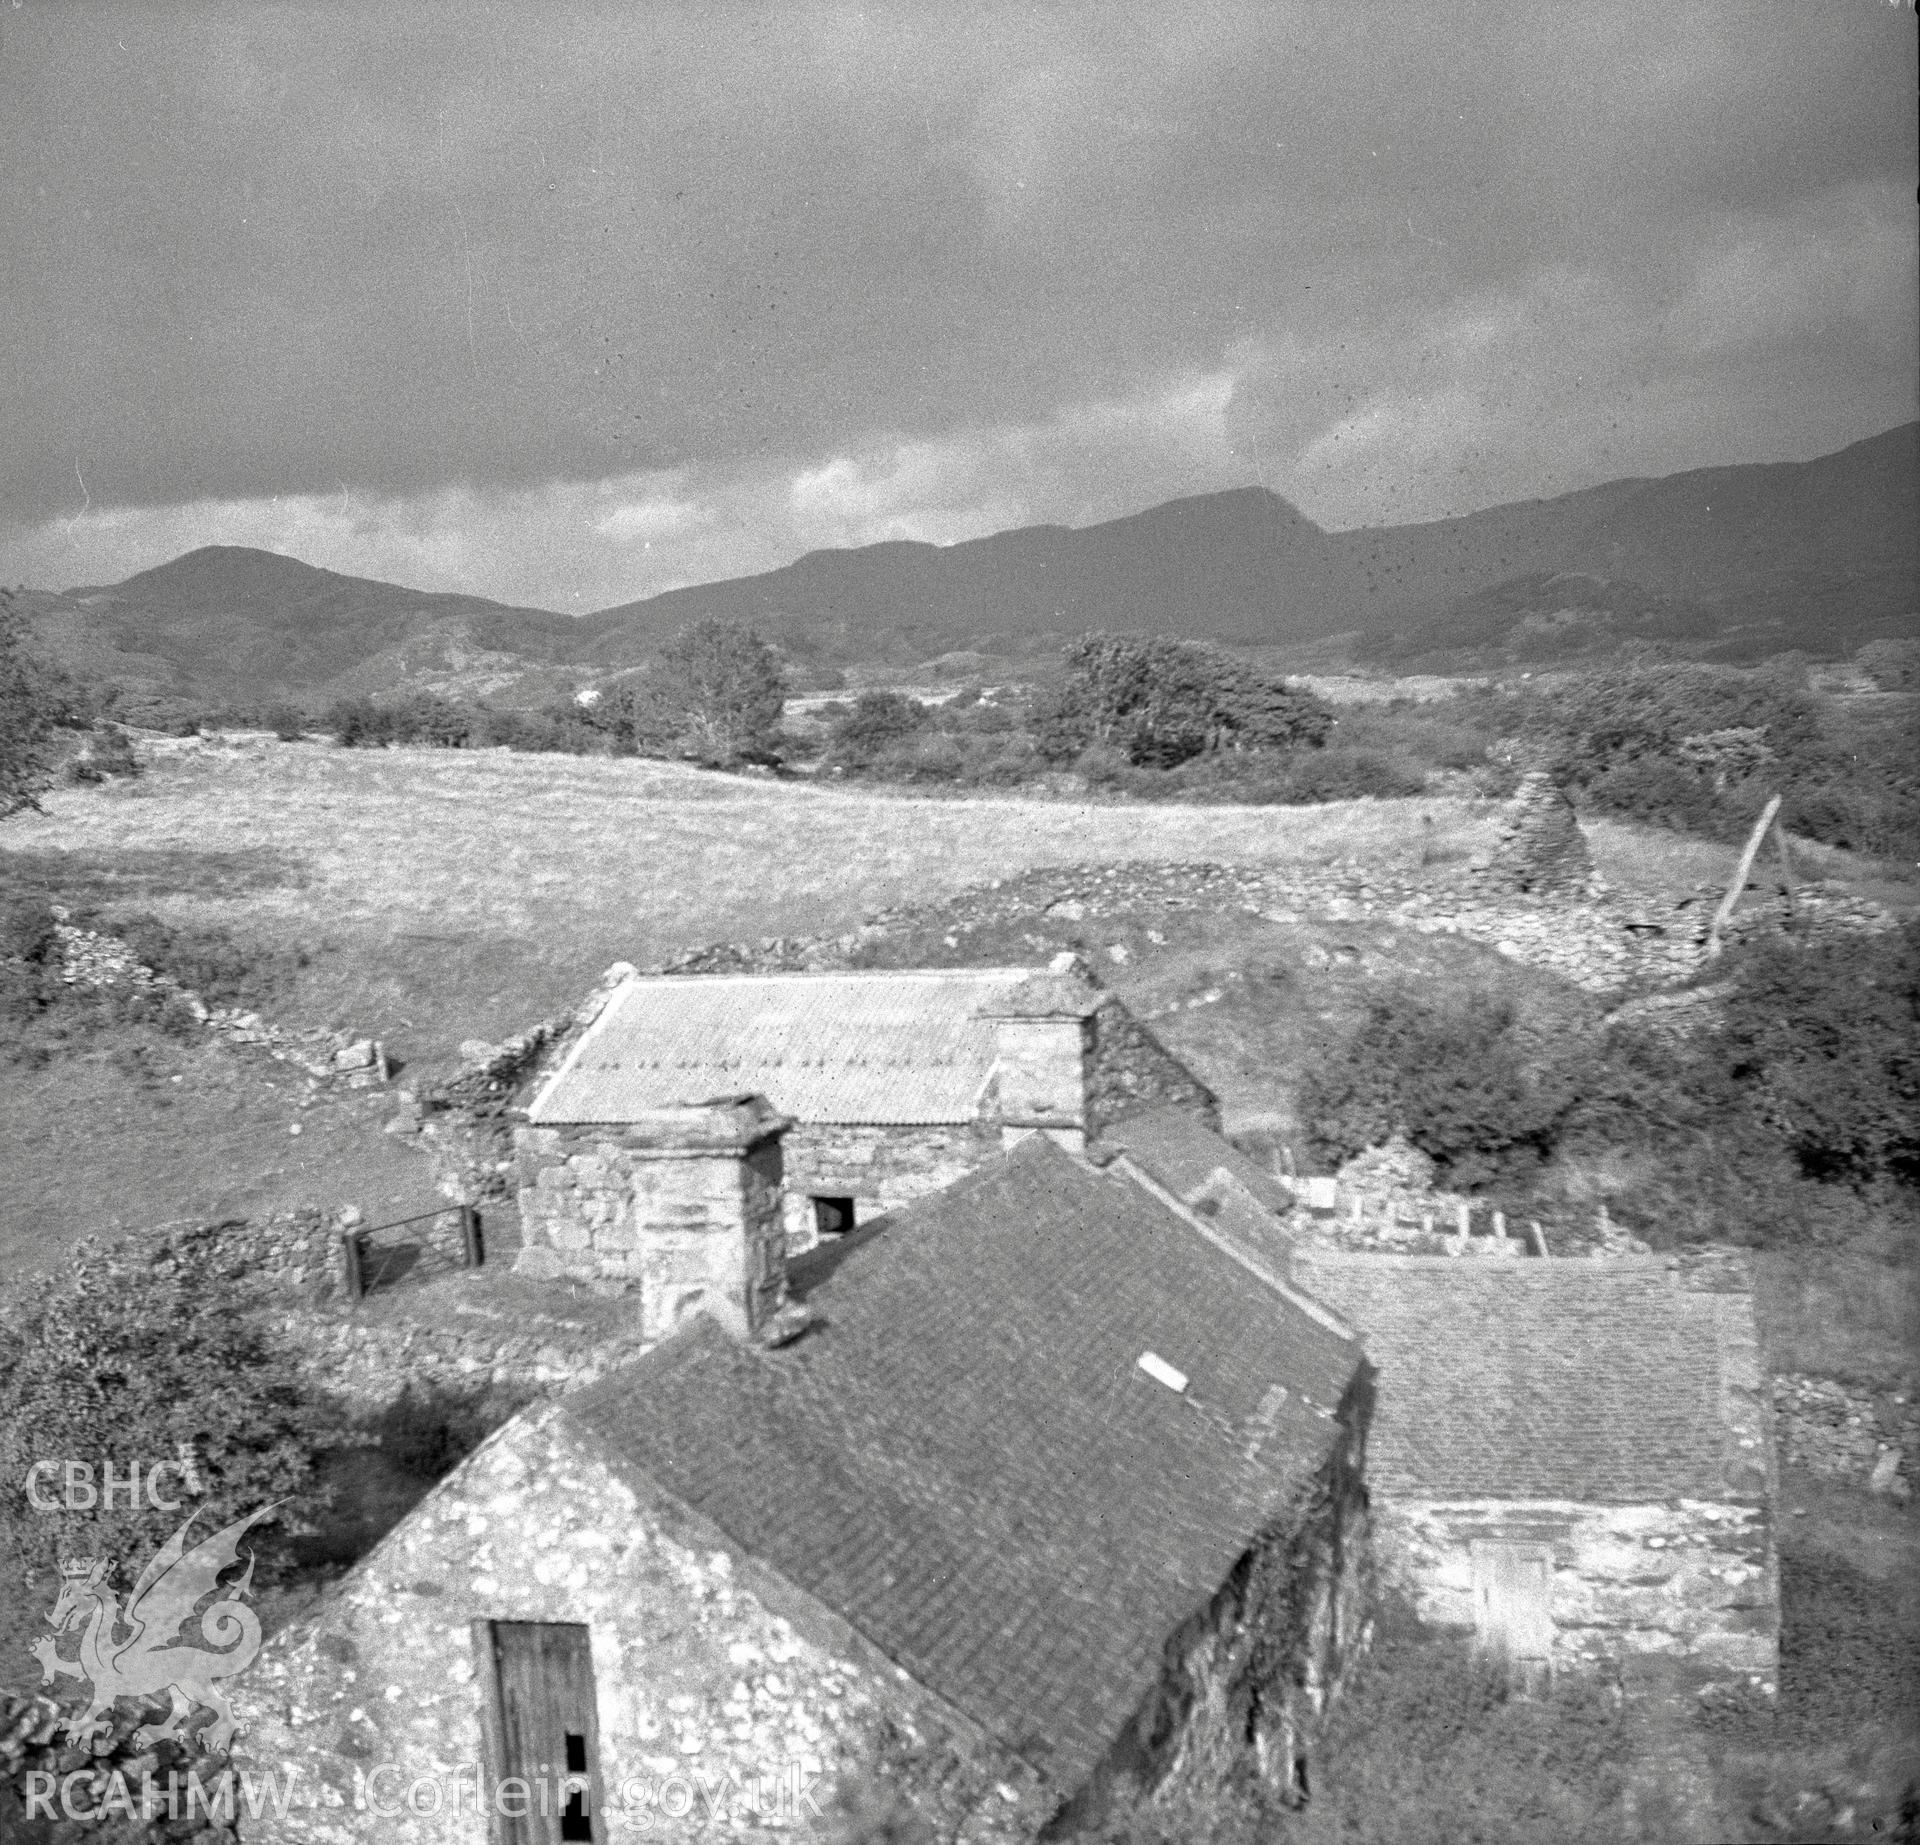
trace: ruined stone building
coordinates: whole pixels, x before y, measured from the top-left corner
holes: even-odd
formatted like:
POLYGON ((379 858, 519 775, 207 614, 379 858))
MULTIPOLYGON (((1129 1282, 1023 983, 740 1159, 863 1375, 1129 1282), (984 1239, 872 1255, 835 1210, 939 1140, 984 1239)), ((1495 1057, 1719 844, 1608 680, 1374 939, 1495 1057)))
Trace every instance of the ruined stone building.
POLYGON ((1126 1113, 1172 1103, 1212 1122, 1218 1114, 1211 1094, 1068 955, 1050 968, 630 977, 620 984, 529 1101, 526 1127, 516 1136, 517 1186, 526 1248, 561 1249, 600 1208, 617 1208, 626 1168, 621 1128, 659 1109, 757 1093, 792 1121, 784 1139, 786 1237, 796 1251, 940 1188, 1033 1131, 1074 1150, 1126 1113))
POLYGON ((908 1801, 945 1836, 984 1841, 1072 1833, 1140 1790, 1204 1792, 1250 1762, 1282 1790, 1298 1787, 1319 1716, 1364 1637, 1364 1458, 1372 1375, 1337 1317, 1270 1282, 1126 1154, 1096 1165, 1036 1135, 932 1197, 787 1262, 765 1216, 781 1126, 756 1101, 708 1111, 679 1136, 706 1203, 698 1236, 740 1248, 705 1271, 738 1281, 738 1313, 693 1312, 673 1337, 593 1385, 513 1419, 449 1476, 302 1622, 272 1639, 246 1683, 249 1756, 300 1770, 297 1802, 274 1836, 290 1841, 488 1839, 708 1839, 805 1794, 830 1811, 832 1786, 908 1801), (548 1819, 491 1821, 442 1790, 476 1763, 496 1803, 547 1804, 548 1819), (731 1135, 731 1190, 716 1150, 731 1135))
POLYGON ((1770 1416, 1746 1271, 1737 1255, 1688 1263, 1656 1256, 1486 1262, 1301 1248, 1292 1264, 1293 1279, 1354 1323, 1380 1376, 1369 1472, 1382 1572, 1410 1593, 1425 1620, 1467 1630, 1524 1666, 1593 1665, 1646 1653, 1688 1660, 1705 1672, 1775 1676, 1780 1604, 1772 1523, 1775 1485, 1770 1416))

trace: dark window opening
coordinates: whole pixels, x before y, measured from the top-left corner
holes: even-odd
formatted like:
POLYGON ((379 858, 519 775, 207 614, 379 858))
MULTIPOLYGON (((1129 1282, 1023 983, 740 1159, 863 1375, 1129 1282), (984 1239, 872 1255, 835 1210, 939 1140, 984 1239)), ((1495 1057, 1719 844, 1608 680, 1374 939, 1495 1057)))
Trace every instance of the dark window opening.
POLYGON ((811 1200, 814 1208, 816 1233, 822 1238, 842 1236, 855 1229, 855 1201, 852 1197, 815 1195, 811 1200))
POLYGON ((585 1810, 585 1793, 576 1789, 570 1796, 566 1809, 560 1817, 560 1827, 559 1836, 562 1841, 592 1841, 594 1837, 590 1819, 585 1810))
POLYGON ((1304 1755, 1295 1759, 1292 1775, 1292 1791, 1295 1801, 1300 1805, 1304 1805, 1310 1800, 1310 1793, 1307 1761, 1304 1755))
POLYGON ((569 1773, 584 1773, 587 1768, 586 1740, 584 1735, 570 1732, 565 1735, 565 1748, 566 1768, 569 1773))

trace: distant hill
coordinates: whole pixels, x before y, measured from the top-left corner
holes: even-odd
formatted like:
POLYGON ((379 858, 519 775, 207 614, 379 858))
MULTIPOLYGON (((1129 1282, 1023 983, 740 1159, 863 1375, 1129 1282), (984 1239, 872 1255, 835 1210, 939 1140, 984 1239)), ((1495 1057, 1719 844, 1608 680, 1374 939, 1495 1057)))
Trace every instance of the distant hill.
POLYGON ((663 635, 701 615, 746 618, 773 635, 868 655, 889 643, 916 660, 950 649, 1087 629, 1158 631, 1273 647, 1354 630, 1416 632, 1467 598, 1519 577, 1577 571, 1710 607, 1721 640, 1756 625, 1767 630, 1765 652, 1796 646, 1827 654, 1911 622, 1920 585, 1920 424, 1909 424, 1815 461, 1702 470, 1656 480, 1623 480, 1550 500, 1514 504, 1429 524, 1326 533, 1274 494, 1251 488, 1177 501, 1090 528, 1029 527, 947 547, 900 543, 810 554, 775 572, 679 590, 605 612, 663 635))
POLYGON ((243 547, 204 547, 114 585, 82 587, 54 595, 29 591, 25 605, 44 644, 69 667, 89 678, 109 680, 142 697, 240 703, 390 689, 404 683, 510 683, 544 668, 591 663, 596 624, 550 611, 512 607, 475 596, 430 593, 324 570, 282 555, 243 547))
POLYGON ((321 698, 412 683, 529 699, 645 658, 679 627, 707 615, 750 621, 799 661, 912 663, 955 651, 1022 653, 1093 626, 1276 647, 1347 635, 1358 658, 1435 670, 1527 659, 1603 658, 1626 647, 1737 659, 1795 648, 1826 658, 1877 637, 1912 634, 1920 595, 1920 424, 1908 424, 1813 461, 1700 470, 1655 480, 1628 480, 1427 524, 1327 533, 1276 495, 1255 487, 1178 500, 1089 528, 1026 527, 947 547, 904 542, 807 554, 777 571, 682 589, 579 617, 344 576, 259 550, 210 546, 116 584, 28 597, 43 641, 80 671, 159 694, 222 701, 321 698))

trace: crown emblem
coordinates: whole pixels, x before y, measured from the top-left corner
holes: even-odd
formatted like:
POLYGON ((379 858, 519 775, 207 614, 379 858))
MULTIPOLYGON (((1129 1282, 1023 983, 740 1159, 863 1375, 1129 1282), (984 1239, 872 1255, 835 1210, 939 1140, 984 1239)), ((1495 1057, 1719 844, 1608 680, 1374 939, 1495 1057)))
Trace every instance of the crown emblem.
POLYGON ((60 1566, 63 1577, 70 1579, 81 1579, 90 1576, 100 1564, 100 1558, 72 1558, 62 1560, 60 1566))

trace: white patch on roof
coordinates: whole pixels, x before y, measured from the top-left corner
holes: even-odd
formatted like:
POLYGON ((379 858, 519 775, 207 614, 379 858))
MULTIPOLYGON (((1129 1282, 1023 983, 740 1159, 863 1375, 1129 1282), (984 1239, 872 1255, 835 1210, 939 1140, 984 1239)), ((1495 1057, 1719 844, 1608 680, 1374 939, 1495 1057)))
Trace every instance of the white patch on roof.
POLYGON ((1185 1393, 1190 1379, 1185 1374, 1151 1351, 1142 1353, 1136 1362, 1139 1369, 1176 1393, 1185 1393))
POLYGON ((620 986, 529 1109, 534 1123, 618 1123, 652 1110, 748 1093, 764 1094, 777 1110, 805 1122, 828 1124, 955 1124, 973 1120, 997 1058, 996 1027, 979 1013, 1035 977, 1030 967, 947 971, 636 977, 620 986))

